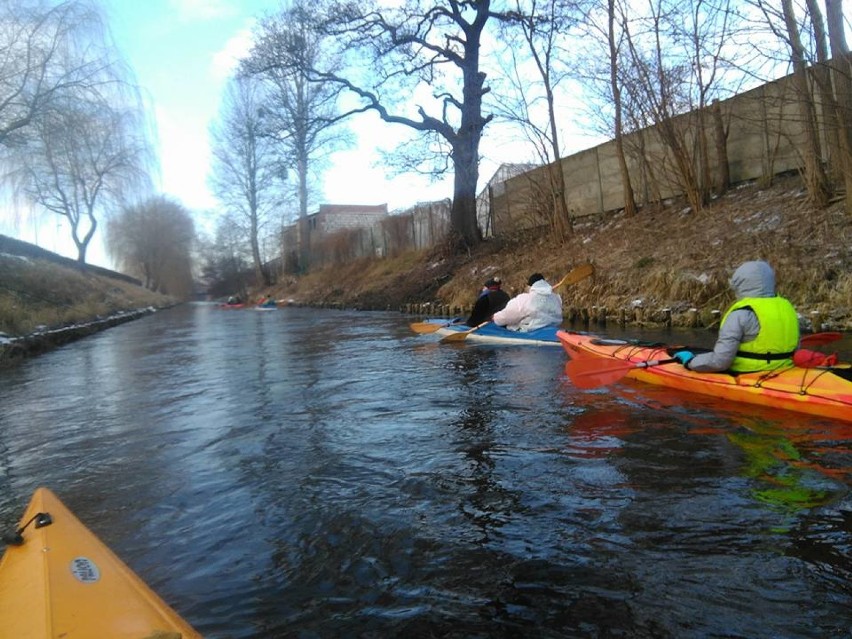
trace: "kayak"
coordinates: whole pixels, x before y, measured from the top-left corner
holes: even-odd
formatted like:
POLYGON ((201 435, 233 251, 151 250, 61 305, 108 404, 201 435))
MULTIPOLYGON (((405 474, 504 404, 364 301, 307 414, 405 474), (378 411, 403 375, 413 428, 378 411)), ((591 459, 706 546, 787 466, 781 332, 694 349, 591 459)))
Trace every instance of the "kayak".
POLYGON ((219 308, 226 309, 240 309, 244 308, 245 305, 241 303, 235 303, 231 304, 225 303, 223 303, 218 305, 219 308))
POLYGON ((79 639, 116 638, 200 639, 200 635, 156 594, 125 564, 72 514, 52 492, 45 488, 37 488, 23 517, 15 543, 8 545, 0 563, 0 636, 29 639, 54 638, 79 639))
POLYGON ((565 369, 578 387, 590 378, 592 386, 597 378, 601 386, 622 376, 686 391, 713 396, 719 399, 784 409, 816 416, 852 422, 852 371, 846 364, 833 367, 801 368, 793 366, 781 370, 734 374, 726 373, 701 373, 690 371, 677 362, 656 364, 660 360, 668 360, 676 349, 664 345, 631 340, 608 339, 586 333, 577 333, 559 330, 557 336, 571 360, 565 369), (575 362, 577 367, 572 375, 571 367, 575 362))
MULTIPOLYGON (((494 344, 517 345, 552 346, 558 347, 560 343, 557 337, 558 327, 546 327, 528 332, 513 331, 490 322, 465 336, 464 341, 468 342, 494 344)), ((434 333, 442 337, 462 332, 469 331, 472 327, 462 323, 458 324, 447 324, 447 320, 428 320, 429 323, 434 323, 442 325, 434 333)))

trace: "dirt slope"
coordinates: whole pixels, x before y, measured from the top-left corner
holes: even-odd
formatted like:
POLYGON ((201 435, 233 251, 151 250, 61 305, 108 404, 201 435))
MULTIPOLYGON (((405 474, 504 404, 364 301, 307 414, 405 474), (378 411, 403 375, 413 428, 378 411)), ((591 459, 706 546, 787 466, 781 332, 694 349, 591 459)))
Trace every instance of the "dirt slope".
POLYGON ((540 271, 553 283, 578 264, 589 261, 596 267, 595 277, 562 291, 568 315, 581 317, 605 313, 611 322, 620 319, 665 322, 669 311, 673 325, 710 325, 732 300, 727 281, 735 266, 749 259, 767 259, 776 269, 779 293, 791 299, 808 323, 813 318, 821 329, 852 330, 852 219, 844 213, 841 200, 822 210, 812 208, 797 176, 781 178, 769 189, 752 184, 736 188, 696 214, 681 202, 671 201, 660 207, 647 207, 630 219, 622 213, 588 217, 576 222, 573 236, 561 244, 544 233, 489 240, 470 255, 452 256, 441 250, 327 268, 300 278, 287 278, 271 291, 275 296, 311 305, 332 304, 358 308, 395 309, 407 304, 433 302, 461 308, 468 307, 487 276, 501 275, 510 294, 520 290, 530 272, 540 271))

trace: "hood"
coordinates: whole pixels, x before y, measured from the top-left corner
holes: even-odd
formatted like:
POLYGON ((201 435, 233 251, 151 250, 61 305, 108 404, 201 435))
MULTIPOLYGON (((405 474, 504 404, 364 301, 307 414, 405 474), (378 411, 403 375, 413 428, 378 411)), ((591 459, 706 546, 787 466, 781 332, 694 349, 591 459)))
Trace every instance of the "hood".
POLYGON ((774 271, 766 261, 752 261, 744 263, 737 268, 730 280, 730 284, 736 294, 737 299, 748 297, 775 297, 775 278, 774 271))
POLYGON ((534 294, 543 295, 549 295, 552 291, 552 287, 547 281, 543 280, 537 280, 530 288, 530 293, 534 294))

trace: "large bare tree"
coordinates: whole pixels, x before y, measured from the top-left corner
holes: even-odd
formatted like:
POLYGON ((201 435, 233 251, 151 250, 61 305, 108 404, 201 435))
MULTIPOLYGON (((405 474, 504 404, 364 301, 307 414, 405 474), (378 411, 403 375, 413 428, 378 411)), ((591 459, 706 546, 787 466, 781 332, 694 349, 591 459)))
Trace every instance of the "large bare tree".
POLYGON ((212 129, 213 147, 213 164, 210 180, 214 192, 225 208, 242 227, 250 246, 257 284, 270 284, 270 275, 263 266, 264 260, 260 246, 260 236, 281 200, 280 193, 284 169, 279 161, 273 140, 264 135, 265 125, 265 113, 261 87, 254 77, 242 76, 233 79, 227 87, 219 119, 212 129))
POLYGON ((481 241, 476 212, 476 193, 479 174, 479 151, 482 134, 492 115, 483 115, 483 97, 489 90, 480 60, 486 26, 496 15, 489 0, 466 1, 456 0, 433 1, 409 0, 389 9, 371 2, 346 2, 332 4, 323 28, 350 57, 346 73, 320 68, 309 69, 309 76, 312 81, 334 83, 347 89, 360 103, 351 113, 373 111, 386 122, 405 126, 447 147, 446 159, 451 162, 454 178, 451 229, 463 245, 472 246, 481 241))
POLYGON ((309 254, 307 219, 314 167, 322 165, 329 154, 341 148, 348 140, 340 125, 338 98, 343 88, 339 84, 309 82, 307 75, 308 70, 320 66, 328 70, 338 70, 338 60, 329 50, 328 43, 316 26, 317 17, 311 4, 298 0, 292 6, 262 21, 255 35, 255 44, 249 56, 241 65, 241 73, 258 79, 264 85, 264 135, 275 141, 274 151, 280 156, 281 165, 295 173, 299 215, 299 268, 303 271, 308 268, 309 254))

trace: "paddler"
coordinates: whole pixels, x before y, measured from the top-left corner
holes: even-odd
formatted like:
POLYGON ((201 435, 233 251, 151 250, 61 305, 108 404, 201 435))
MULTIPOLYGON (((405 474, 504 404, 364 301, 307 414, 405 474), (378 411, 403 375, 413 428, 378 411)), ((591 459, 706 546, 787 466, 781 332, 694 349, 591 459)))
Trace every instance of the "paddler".
POLYGON ((562 322, 562 301, 560 296, 554 292, 551 286, 540 273, 534 273, 528 278, 526 291, 510 300, 504 309, 494 314, 493 319, 494 323, 512 330, 523 332, 533 331, 548 326, 559 326, 562 322))
POLYGON ((672 354, 689 370, 700 372, 754 372, 789 367, 793 365, 792 356, 799 342, 799 323, 796 311, 789 301, 775 293, 775 273, 766 261, 748 261, 737 268, 730 280, 730 284, 736 295, 737 301, 727 310, 722 319, 717 340, 712 351, 696 355, 687 349, 672 354))
POLYGON ((483 287, 465 324, 472 327, 476 326, 491 319, 494 313, 503 310, 506 306, 510 299, 509 295, 501 289, 502 283, 499 277, 490 278, 484 283, 483 287))

